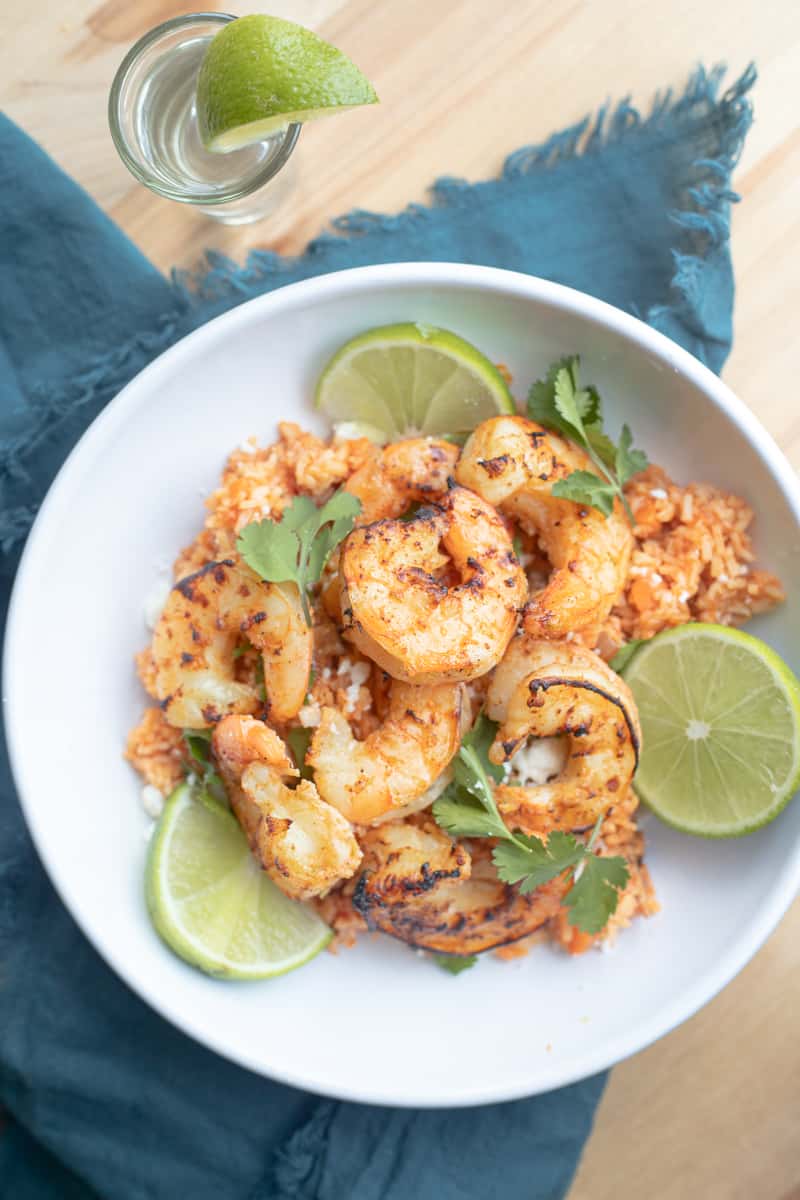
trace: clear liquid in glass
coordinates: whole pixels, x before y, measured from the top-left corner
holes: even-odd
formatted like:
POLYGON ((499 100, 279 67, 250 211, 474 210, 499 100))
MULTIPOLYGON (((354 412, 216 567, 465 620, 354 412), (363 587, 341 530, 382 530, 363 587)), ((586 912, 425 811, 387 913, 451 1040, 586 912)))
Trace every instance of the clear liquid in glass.
POLYGON ((154 174, 167 185, 188 193, 208 194, 215 191, 224 194, 258 176, 280 139, 275 138, 225 154, 209 153, 202 145, 197 122, 195 96, 198 73, 210 36, 194 36, 163 52, 150 68, 141 85, 132 96, 132 117, 142 157, 154 174))
POLYGON ((204 13, 174 18, 151 30, 132 47, 121 64, 113 82, 109 102, 109 121, 113 138, 124 163, 140 182, 160 195, 196 206, 199 210, 223 222, 237 224, 257 220, 275 211, 291 190, 294 178, 292 155, 300 130, 296 124, 261 142, 224 154, 210 153, 203 147, 197 122, 196 101, 197 77, 209 42, 232 17, 226 14, 204 13))

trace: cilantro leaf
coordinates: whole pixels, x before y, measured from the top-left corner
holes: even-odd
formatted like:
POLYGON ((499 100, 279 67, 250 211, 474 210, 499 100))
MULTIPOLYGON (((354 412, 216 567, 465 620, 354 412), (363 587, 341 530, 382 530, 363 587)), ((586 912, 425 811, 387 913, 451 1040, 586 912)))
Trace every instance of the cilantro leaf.
POLYGON ((183 731, 183 738, 192 759, 203 769, 211 763, 211 749, 210 745, 211 737, 210 731, 201 729, 200 730, 187 729, 183 731))
POLYGON ((311 520, 315 519, 318 511, 317 507, 309 496, 297 495, 283 512, 281 516, 280 524, 285 529, 296 531, 311 520))
POLYGON ((223 781, 216 769, 211 750, 211 731, 203 729, 186 729, 181 732, 191 757, 197 765, 197 770, 191 773, 193 798, 212 807, 227 806, 227 797, 223 781))
POLYGON ((491 799, 491 790, 488 784, 488 778, 497 782, 503 779, 505 773, 502 765, 492 763, 488 756, 489 749, 494 741, 498 726, 481 712, 472 728, 464 737, 454 767, 455 779, 474 794, 480 796, 482 787, 491 799))
POLYGON ((465 736, 453 764, 453 780, 433 805, 433 815, 437 822, 455 837, 509 837, 509 832, 497 809, 491 784, 504 778, 503 767, 489 762, 488 753, 498 726, 481 713, 472 729, 465 736))
POLYGON ((301 779, 313 779, 313 769, 305 763, 305 757, 309 747, 313 730, 298 726, 287 731, 285 739, 291 750, 296 765, 299 770, 301 779))
POLYGON ((609 663, 612 669, 619 674, 623 673, 625 668, 643 643, 648 639, 634 639, 621 646, 609 663))
POLYGON ((617 449, 612 441, 603 431, 601 424, 593 424, 586 427, 586 435, 589 446, 605 467, 611 470, 615 469, 617 457, 617 449))
POLYGON ((612 513, 617 490, 610 484, 589 471, 580 470, 572 472, 566 479, 556 481, 551 490, 553 495, 580 504, 596 508, 607 517, 612 513))
POLYGON ((438 824, 454 837, 505 837, 507 833, 505 826, 498 814, 490 812, 455 783, 451 783, 433 804, 433 815, 438 824))
POLYGON ((568 437, 574 436, 572 429, 564 421, 556 405, 555 398, 556 379, 562 370, 571 371, 575 358, 565 357, 551 364, 544 378, 533 383, 529 391, 527 402, 528 416, 533 420, 568 437))
POLYGON ((268 520, 250 523, 242 529, 237 540, 237 549, 244 560, 263 580, 275 583, 297 581, 298 568, 297 564, 299 543, 297 536, 290 526, 268 520))
POLYGON ((628 867, 622 857, 599 857, 591 853, 587 853, 579 876, 566 896, 564 902, 569 911, 569 923, 588 934, 595 934, 600 932, 616 909, 619 897, 619 890, 625 887, 629 878, 628 867))
POLYGON ((448 955, 439 954, 434 956, 434 960, 440 968, 455 976, 472 967, 479 961, 476 955, 463 956, 448 955))
POLYGON ((335 548, 351 530, 362 504, 355 496, 341 489, 320 509, 308 496, 297 496, 283 513, 280 522, 268 520, 253 522, 243 528, 237 540, 237 549, 246 563, 264 580, 275 583, 294 582, 298 586, 306 620, 311 625, 311 616, 307 596, 308 589, 319 581, 326 562, 335 548))
POLYGON ((525 835, 518 832, 514 835, 514 842, 496 846, 493 852, 493 860, 502 881, 509 883, 520 883, 520 890, 524 895, 547 883, 567 869, 573 868, 582 861, 586 853, 585 847, 571 835, 556 832, 550 833, 546 846, 539 837, 525 835))
POLYGON ((629 427, 624 423, 621 431, 619 444, 616 452, 615 467, 620 486, 624 486, 633 476, 647 467, 648 463, 647 457, 643 451, 632 448, 633 437, 629 427))
POLYGON ((362 507, 359 499, 347 491, 340 490, 318 511, 313 539, 309 544, 308 565, 308 578, 311 583, 319 582, 323 569, 335 547, 349 534, 353 527, 355 519, 362 507))
POLYGON ((580 361, 578 356, 564 357, 552 364, 544 378, 535 382, 528 393, 527 414, 534 420, 578 443, 587 453, 598 470, 598 475, 585 470, 575 472, 552 486, 553 495, 599 509, 607 518, 612 513, 615 499, 619 498, 632 525, 635 520, 622 490, 632 476, 646 467, 648 460, 643 451, 633 449, 631 432, 627 424, 622 427, 619 444, 615 445, 603 429, 602 403, 598 391, 592 386, 581 387, 579 371, 580 361))
POLYGON ((600 420, 600 401, 597 392, 579 388, 579 359, 575 356, 569 363, 561 368, 556 374, 553 387, 555 408, 566 425, 571 431, 570 435, 582 442, 586 441, 585 422, 594 425, 600 420))

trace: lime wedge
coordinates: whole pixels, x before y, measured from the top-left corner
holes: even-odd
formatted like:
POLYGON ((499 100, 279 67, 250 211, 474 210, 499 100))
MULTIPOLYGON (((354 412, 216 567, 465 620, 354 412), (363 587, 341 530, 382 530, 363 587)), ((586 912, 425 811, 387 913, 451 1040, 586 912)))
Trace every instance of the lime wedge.
POLYGON ((622 672, 637 701, 643 732, 643 752, 634 785, 639 796, 661 819, 683 832, 708 837, 735 837, 757 830, 772 820, 788 802, 800 784, 800 682, 772 649, 755 637, 727 627, 701 623, 688 624, 658 635, 642 645, 622 672))
POLYGON ((496 366, 473 345, 452 332, 420 323, 403 323, 373 328, 345 343, 327 363, 317 384, 315 402, 335 423, 346 422, 378 429, 389 440, 412 436, 460 435, 471 432, 480 422, 499 413, 514 413, 516 409, 509 388, 496 366))
POLYGON ((178 956, 209 974, 232 979, 260 979, 282 974, 306 963, 329 943, 332 933, 312 909, 285 896, 257 865, 236 819, 222 805, 194 801, 189 785, 180 785, 169 797, 150 845, 145 882, 147 906, 156 931, 178 956))
POLYGON ((357 67, 343 53, 307 29, 285 19, 256 13, 227 23, 210 41, 198 75, 196 104, 200 135, 207 150, 224 153, 265 139, 292 123, 303 122, 379 101, 373 87, 357 67))

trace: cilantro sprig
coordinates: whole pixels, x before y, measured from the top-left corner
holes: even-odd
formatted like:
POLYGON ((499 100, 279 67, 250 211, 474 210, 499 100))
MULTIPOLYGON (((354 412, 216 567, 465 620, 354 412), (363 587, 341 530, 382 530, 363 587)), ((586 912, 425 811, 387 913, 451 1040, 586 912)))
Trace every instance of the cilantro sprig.
POLYGON ((193 764, 193 792, 194 798, 212 807, 227 805, 227 797, 223 781, 216 769, 211 750, 211 731, 200 729, 185 729, 181 732, 193 764))
POLYGON ((319 509, 309 496, 297 496, 283 513, 280 521, 264 520, 250 523, 242 529, 237 540, 237 549, 246 563, 265 581, 276 583, 293 582, 297 584, 306 621, 311 626, 312 620, 307 590, 320 580, 324 567, 334 549, 349 534, 362 505, 357 497, 340 489, 319 509))
POLYGON ((527 409, 530 418, 578 443, 588 454, 597 469, 597 474, 587 470, 574 471, 566 479, 557 481, 551 490, 554 495, 596 508, 607 517, 611 514, 616 497, 620 499, 630 522, 634 524, 634 517, 623 491, 630 478, 647 467, 648 459, 643 451, 633 448, 633 436, 627 424, 622 427, 618 444, 614 444, 603 429, 602 404, 599 394, 593 386, 581 387, 579 373, 579 356, 564 357, 552 364, 544 378, 535 382, 529 391, 527 409))
POLYGON ((434 955, 434 960, 439 967, 454 976, 456 976, 476 965, 479 958, 475 955, 442 955, 434 955))
POLYGON ((564 900, 570 924, 589 934, 599 933, 616 910, 620 890, 627 884, 629 876, 627 865, 622 857, 599 857, 593 852, 603 819, 599 818, 586 844, 569 834, 554 830, 545 841, 535 836, 510 831, 501 818, 494 798, 491 781, 499 782, 504 776, 503 768, 490 762, 487 751, 494 740, 496 725, 482 713, 472 730, 465 737, 453 764, 453 781, 433 806, 433 814, 439 825, 455 837, 493 837, 501 840, 491 854, 500 879, 509 884, 519 884, 521 893, 528 893, 568 871, 573 884, 564 900))

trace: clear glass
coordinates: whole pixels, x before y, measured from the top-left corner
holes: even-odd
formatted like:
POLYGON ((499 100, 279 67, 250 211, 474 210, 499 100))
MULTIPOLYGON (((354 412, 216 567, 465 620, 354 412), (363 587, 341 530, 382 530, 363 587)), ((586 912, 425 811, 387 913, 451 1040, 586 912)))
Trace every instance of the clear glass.
POLYGON ((197 124, 195 98, 197 76, 209 41, 234 16, 217 13, 197 13, 171 19, 149 31, 128 52, 117 71, 109 96, 109 124, 115 145, 125 165, 140 182, 159 195, 196 206, 202 212, 229 225, 256 221, 272 213, 290 192, 293 172, 286 170, 301 129, 296 123, 265 141, 224 154, 209 153, 202 145, 197 124))

